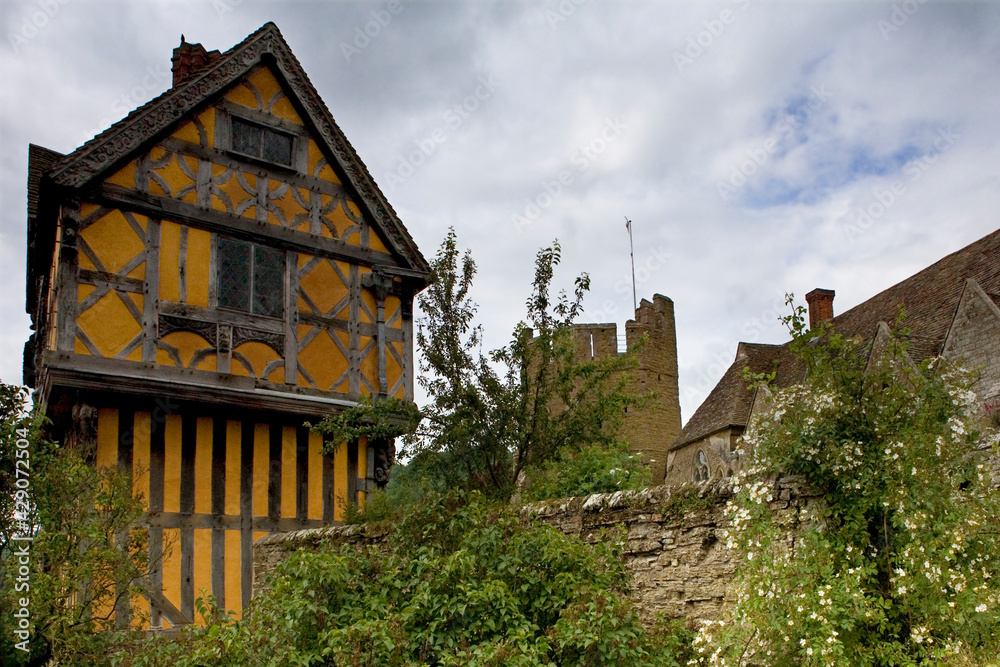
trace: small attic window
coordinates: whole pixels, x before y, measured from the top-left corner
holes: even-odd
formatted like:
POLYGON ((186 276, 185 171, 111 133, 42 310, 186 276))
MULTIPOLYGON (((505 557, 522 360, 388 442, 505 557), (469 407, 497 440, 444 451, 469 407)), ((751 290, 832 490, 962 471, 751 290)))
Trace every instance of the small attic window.
POLYGON ((292 161, 294 136, 289 134, 232 116, 231 121, 231 147, 233 151, 271 162, 291 167, 292 161))

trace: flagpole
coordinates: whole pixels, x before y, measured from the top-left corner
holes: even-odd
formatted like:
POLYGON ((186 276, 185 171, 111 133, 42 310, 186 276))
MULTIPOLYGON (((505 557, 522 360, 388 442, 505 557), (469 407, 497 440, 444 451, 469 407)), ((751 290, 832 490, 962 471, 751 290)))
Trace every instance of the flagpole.
POLYGON ((634 249, 631 225, 631 221, 625 215, 627 229, 629 233, 630 245, 630 253, 632 273, 633 299, 633 310, 637 309, 634 260, 634 249))

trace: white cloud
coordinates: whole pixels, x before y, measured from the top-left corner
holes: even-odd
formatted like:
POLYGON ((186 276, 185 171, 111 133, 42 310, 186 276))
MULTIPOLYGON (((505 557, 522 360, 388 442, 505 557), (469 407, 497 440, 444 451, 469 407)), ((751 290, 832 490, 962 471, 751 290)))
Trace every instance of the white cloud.
POLYGON ((345 132, 428 257, 452 224, 481 268, 476 288, 489 344, 501 345, 523 313, 535 250, 558 236, 564 247, 563 284, 584 270, 594 278, 589 310, 621 324, 631 309, 631 287, 619 285, 630 269, 624 215, 633 219, 639 266, 655 252, 671 256, 639 288, 640 299, 659 291, 674 299, 677 313, 683 413, 687 419, 740 340, 783 341, 774 306, 786 290, 801 295, 817 286, 836 288, 839 312, 999 227, 1000 5, 927 2, 884 37, 879 21, 893 21, 894 2, 585 2, 560 15, 560 2, 409 2, 348 62, 342 49, 386 2, 325 3, 315 2, 87 3, 70 0, 15 54, 9 36, 42 5, 37 2, 2 3, 0 150, 2 211, 0 243, 4 284, 0 378, 9 382, 20 378, 20 343, 29 335, 22 307, 26 146, 30 142, 69 152, 141 88, 150 68, 166 68, 181 33, 211 49, 227 49, 268 20, 276 22, 345 132), (443 114, 467 98, 485 75, 500 82, 411 175, 389 188, 388 177, 420 140, 445 123, 443 114), (567 168, 574 177, 520 234, 510 220, 567 168), (907 187, 860 236, 844 232, 885 186, 899 180, 907 187), (951 127, 960 137, 913 181, 904 170, 908 160, 929 153, 936 133, 951 127), (722 200, 717 186, 772 140, 776 143, 733 197, 722 200), (572 158, 618 116, 626 128, 581 170, 572 158), (675 56, 700 38, 707 46, 680 71, 675 56), (812 89, 826 86, 830 98, 805 115, 812 89), (723 10, 733 18, 718 30, 723 10), (790 130, 779 123, 799 119, 790 130))

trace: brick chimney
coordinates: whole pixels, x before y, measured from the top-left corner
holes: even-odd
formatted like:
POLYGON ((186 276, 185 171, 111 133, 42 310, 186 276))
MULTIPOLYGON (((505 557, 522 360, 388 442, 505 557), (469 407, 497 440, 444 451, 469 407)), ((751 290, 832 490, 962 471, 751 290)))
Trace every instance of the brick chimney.
POLYGON ((835 291, 827 289, 817 288, 805 295, 808 306, 809 322, 810 328, 814 328, 825 322, 830 320, 834 317, 833 306, 833 302, 835 295, 835 291))
POLYGON ((222 56, 219 50, 208 51, 199 43, 187 43, 182 34, 180 46, 173 50, 172 61, 172 71, 173 79, 172 83, 174 87, 190 79, 217 61, 222 56))

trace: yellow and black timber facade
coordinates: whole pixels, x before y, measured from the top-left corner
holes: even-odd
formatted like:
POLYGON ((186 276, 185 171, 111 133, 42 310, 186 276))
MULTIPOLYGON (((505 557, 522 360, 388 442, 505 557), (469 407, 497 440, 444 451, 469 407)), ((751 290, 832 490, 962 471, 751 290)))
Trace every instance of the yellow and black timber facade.
POLYGON ((384 482, 395 451, 391 442, 349 442, 324 455, 322 437, 302 426, 369 396, 413 400, 412 303, 429 276, 429 266, 332 117, 276 27, 269 23, 224 54, 185 42, 173 52, 173 87, 67 156, 33 145, 29 154, 27 306, 35 330, 25 349, 25 378, 51 421, 51 435, 66 446, 82 448, 98 465, 131 471, 135 492, 145 500, 150 564, 144 597, 127 602, 156 629, 196 622, 195 600, 205 589, 225 608, 242 611, 252 592, 252 541, 268 533, 337 523, 347 500, 362 502, 366 491, 384 482))

